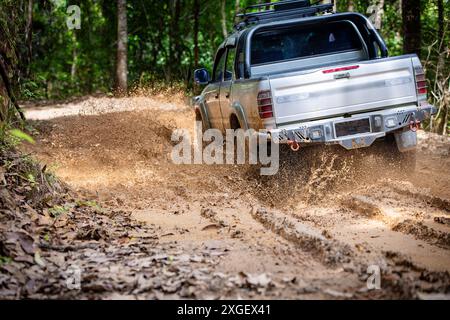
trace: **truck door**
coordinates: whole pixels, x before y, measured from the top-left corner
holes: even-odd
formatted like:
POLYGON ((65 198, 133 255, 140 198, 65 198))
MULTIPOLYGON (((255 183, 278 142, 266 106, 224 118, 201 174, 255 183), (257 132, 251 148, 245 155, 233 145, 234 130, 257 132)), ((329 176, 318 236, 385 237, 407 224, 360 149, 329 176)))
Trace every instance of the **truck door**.
POLYGON ((222 115, 220 105, 220 88, 223 80, 225 64, 226 64, 226 49, 220 49, 216 57, 215 62, 211 83, 208 85, 208 89, 205 93, 205 98, 208 115, 209 120, 212 128, 223 130, 222 115))
POLYGON ((227 50, 227 56, 225 66, 224 78, 222 83, 220 87, 220 106, 223 118, 223 128, 230 128, 230 118, 232 110, 231 107, 231 95, 232 85, 234 77, 234 65, 236 53, 236 48, 230 46, 227 50))

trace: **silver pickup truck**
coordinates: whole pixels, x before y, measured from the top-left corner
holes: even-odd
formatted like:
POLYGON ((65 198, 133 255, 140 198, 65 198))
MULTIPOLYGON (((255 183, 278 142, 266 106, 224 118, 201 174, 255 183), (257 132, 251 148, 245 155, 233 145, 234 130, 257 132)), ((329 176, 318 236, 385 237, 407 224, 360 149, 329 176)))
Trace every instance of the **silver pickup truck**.
POLYGON ((416 55, 389 57, 385 43, 366 16, 356 13, 332 13, 332 7, 327 5, 310 5, 309 1, 281 1, 276 3, 253 6, 246 9, 264 8, 255 12, 243 13, 238 16, 241 20, 236 29, 222 44, 217 51, 212 76, 204 69, 195 70, 195 82, 206 86, 201 95, 193 99, 197 120, 202 122, 204 128, 265 130, 269 139, 277 143, 289 144, 292 150, 297 151, 305 144, 339 144, 348 150, 370 146, 378 139, 395 138, 399 152, 407 152, 415 149, 417 142, 416 131, 422 122, 437 111, 427 101, 427 84, 420 61, 416 55))

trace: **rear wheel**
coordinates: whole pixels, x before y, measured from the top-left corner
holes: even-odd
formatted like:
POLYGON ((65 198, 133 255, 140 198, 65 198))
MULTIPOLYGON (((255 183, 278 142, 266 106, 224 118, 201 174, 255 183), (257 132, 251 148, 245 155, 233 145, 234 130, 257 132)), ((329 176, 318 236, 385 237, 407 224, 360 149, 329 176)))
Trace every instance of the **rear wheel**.
MULTIPOLYGON (((234 136, 233 140, 233 156, 236 162, 238 156, 238 152, 242 152, 244 155, 249 150, 248 148, 249 144, 248 143, 248 139, 245 139, 244 144, 243 146, 239 144, 237 137, 238 136, 234 136), (238 150, 239 147, 244 148, 244 150, 238 150)), ((235 114, 232 114, 230 118, 230 129, 234 130, 234 131, 242 129, 241 125, 239 121, 239 120, 235 114)))
POLYGON ((201 144, 202 150, 209 144, 203 140, 204 133, 205 133, 208 128, 204 119, 199 109, 197 109, 196 108, 195 113, 196 122, 201 122, 202 126, 201 131, 202 136, 201 139, 201 144))
POLYGON ((196 109, 195 112, 196 123, 197 122, 201 122, 202 124, 202 135, 207 129, 207 127, 206 122, 205 122, 201 113, 200 110, 196 109))

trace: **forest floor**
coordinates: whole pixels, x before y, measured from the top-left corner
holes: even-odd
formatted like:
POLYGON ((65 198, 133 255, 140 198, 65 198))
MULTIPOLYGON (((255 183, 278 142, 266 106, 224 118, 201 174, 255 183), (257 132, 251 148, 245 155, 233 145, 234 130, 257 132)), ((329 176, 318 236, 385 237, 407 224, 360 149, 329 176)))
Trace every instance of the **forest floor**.
POLYGON ((51 168, 80 198, 95 200, 101 210, 115 212, 114 218, 87 216, 79 228, 87 228, 88 237, 80 237, 80 232, 74 227, 60 236, 74 245, 68 249, 41 253, 47 269, 38 272, 41 276, 58 278, 45 288, 30 289, 29 297, 110 298, 226 298, 301 299, 450 298, 450 138, 421 133, 417 169, 414 175, 405 175, 405 168, 397 168, 381 153, 349 152, 336 148, 308 148, 284 161, 277 176, 263 177, 253 167, 225 165, 176 165, 171 162, 171 132, 178 127, 193 130, 194 113, 179 99, 135 97, 119 99, 92 97, 67 104, 25 107, 26 114, 38 130, 37 143, 23 148, 51 168), (61 271, 75 265, 81 273, 81 286, 76 290, 63 289, 61 271), (369 290, 367 284, 369 265, 381 268, 381 290, 369 290))

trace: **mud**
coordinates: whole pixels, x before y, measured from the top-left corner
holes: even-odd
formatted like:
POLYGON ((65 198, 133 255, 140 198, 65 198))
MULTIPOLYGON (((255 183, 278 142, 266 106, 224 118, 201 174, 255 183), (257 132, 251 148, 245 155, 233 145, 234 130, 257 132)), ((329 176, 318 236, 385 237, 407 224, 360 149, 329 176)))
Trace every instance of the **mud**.
MULTIPOLYGON (((382 146, 348 152, 338 147, 311 147, 294 154, 287 150, 281 150, 282 160, 279 173, 271 177, 261 177, 257 168, 249 166, 174 165, 170 159, 172 130, 183 127, 193 131, 194 116, 192 111, 177 99, 173 101, 146 97, 133 97, 123 99, 93 98, 63 106, 28 107, 28 113, 40 133, 35 146, 27 146, 26 150, 51 166, 60 177, 82 196, 96 199, 103 206, 121 210, 157 230, 159 245, 192 253, 197 248, 221 247, 224 257, 207 265, 223 283, 234 283, 223 289, 215 288, 214 297, 321 298, 345 299, 352 298, 410 298, 447 297, 450 292, 449 210, 450 190, 450 139, 421 132, 417 168, 414 174, 394 161, 382 146), (369 276, 366 268, 375 264, 381 268, 381 290, 368 290, 366 283, 369 276), (62 109, 71 111, 64 117, 57 111, 62 109)), ((80 229, 79 237, 95 240, 96 234, 84 234, 80 229)), ((201 297, 189 292, 184 296, 201 297)), ((163 280, 171 284, 170 276, 163 280)), ((153 292, 151 297, 162 298, 153 292)))

